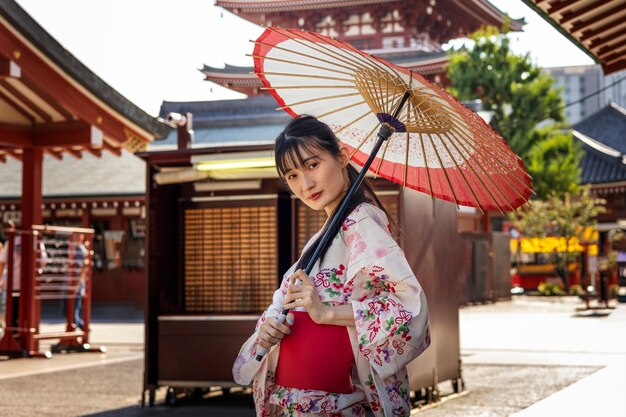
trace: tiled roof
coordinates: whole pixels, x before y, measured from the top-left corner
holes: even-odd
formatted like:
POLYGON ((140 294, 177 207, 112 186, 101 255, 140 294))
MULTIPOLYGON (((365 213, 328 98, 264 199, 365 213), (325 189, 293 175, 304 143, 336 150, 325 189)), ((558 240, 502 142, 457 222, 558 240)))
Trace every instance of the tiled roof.
MULTIPOLYGON (((141 195, 145 194, 145 162, 124 149, 120 157, 103 151, 101 158, 97 158, 85 152, 80 160, 68 155, 64 156, 63 160, 58 160, 48 155, 44 155, 43 172, 43 197, 110 196, 141 195)), ((8 158, 6 163, 0 165, 0 199, 11 199, 21 196, 22 170, 22 163, 8 158)))
POLYGON ((615 103, 612 103, 574 125, 572 128, 622 153, 626 153, 626 110, 615 103))
POLYGON ((573 126, 575 139, 582 143, 584 152, 581 162, 581 179, 582 183, 596 184, 626 181, 626 156, 626 110, 614 103, 612 103, 573 126))
POLYGON ((241 124, 245 125, 264 124, 285 124, 291 119, 287 112, 276 110, 277 104, 273 96, 254 96, 244 99, 195 102, 172 102, 164 101, 160 110, 160 116, 165 118, 169 112, 175 112, 183 114, 189 112, 193 114, 193 122, 195 130, 200 127, 231 126, 241 124))
POLYGON ((127 99, 107 84, 65 49, 13 0, 0 1, 0 15, 18 30, 20 34, 37 47, 46 57, 57 65, 68 75, 100 100, 139 126, 157 137, 161 137, 169 133, 170 128, 145 112, 127 99))

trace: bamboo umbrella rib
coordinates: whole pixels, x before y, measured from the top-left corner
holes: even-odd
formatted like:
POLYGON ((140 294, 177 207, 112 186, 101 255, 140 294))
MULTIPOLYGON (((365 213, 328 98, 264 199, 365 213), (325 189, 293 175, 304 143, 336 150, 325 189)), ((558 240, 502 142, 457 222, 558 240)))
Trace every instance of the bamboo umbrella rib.
POLYGON ((346 82, 354 84, 354 79, 347 79, 335 77, 315 75, 309 74, 299 74, 289 73, 267 72, 260 72, 257 74, 263 75, 282 76, 293 77, 297 77, 311 79, 320 79, 340 81, 346 82))
POLYGON ((409 150, 410 133, 408 131, 404 134, 406 135, 405 146, 405 163, 403 169, 403 187, 406 187, 407 177, 408 168, 409 150))
MULTIPOLYGON (((422 133, 419 133, 421 147, 425 165, 428 183, 429 189, 429 194, 430 194, 433 199, 434 197, 432 187, 432 185, 428 163, 428 161, 425 149, 425 142, 422 133)), ((433 152, 435 152, 434 150, 433 148, 433 152)))
MULTIPOLYGON (((457 126, 453 126, 452 130, 460 136, 458 139, 460 143, 466 143, 475 153, 480 154, 479 151, 482 150, 490 150, 485 148, 478 149, 472 142, 471 138, 469 138, 464 132, 457 130, 457 126)), ((495 163, 504 171, 509 173, 516 182, 518 182, 518 185, 525 189, 529 188, 528 185, 520 181, 515 174, 515 172, 509 170, 507 166, 502 164, 500 159, 490 154, 495 163)), ((525 198, 512 183, 508 180, 508 176, 502 175, 501 177, 514 192, 518 194, 521 198, 526 199, 525 198)), ((491 176, 485 171, 483 165, 479 164, 480 168, 484 171, 487 178, 492 182, 491 176)), ((499 191, 499 186, 494 183, 494 188, 499 191)))
MULTIPOLYGON (((397 109, 399 108, 401 101, 396 99, 398 95, 397 91, 398 92, 399 88, 398 84, 394 83, 393 95, 394 99, 389 101, 390 105, 390 109, 389 114, 395 114, 397 109)), ((403 88, 400 94, 404 94, 405 90, 403 88)))
POLYGON ((322 118, 331 114, 340 112, 341 111, 365 104, 365 100, 364 100, 344 106, 337 109, 331 110, 317 116, 318 118, 322 118))
MULTIPOLYGON (((489 181, 492 186, 487 186, 479 176, 479 179, 494 201, 495 197, 491 192, 491 187, 495 190, 505 202, 508 200, 507 196, 504 194, 500 186, 494 182, 492 176, 487 172, 482 164, 478 163, 477 165, 484 175, 489 181)), ((464 146, 465 140, 459 138, 458 142, 460 146, 462 146, 465 151, 469 153, 466 147, 464 146)), ((524 198, 517 190, 515 187, 511 186, 511 185, 507 180, 507 183, 511 189, 513 189, 520 197, 524 198)), ((497 202, 496 205, 501 206, 497 202)), ((473 170, 473 165, 470 165, 472 168, 473 170)), ((525 189, 527 187, 524 185, 525 189)))
POLYGON ((372 90, 376 93, 377 100, 375 109, 371 109, 374 111, 380 112, 384 110, 385 98, 384 100, 383 93, 383 86, 382 86, 380 77, 375 77, 373 73, 371 78, 370 79, 372 84, 374 84, 374 79, 378 85, 378 89, 374 86, 372 86, 372 90))
POLYGON ((375 64, 382 66, 382 67, 387 73, 390 69, 396 77, 401 81, 403 85, 407 84, 402 80, 402 76, 400 72, 399 72, 391 65, 387 65, 381 62, 379 58, 375 56, 371 55, 370 54, 369 58, 377 63, 375 64))
POLYGON ((341 65, 336 62, 328 60, 315 56, 296 51, 276 45, 274 45, 258 41, 253 42, 257 44, 269 47, 269 48, 281 50, 290 53, 308 58, 309 58, 315 61, 319 61, 341 68, 348 70, 349 71, 343 71, 334 69, 330 69, 322 67, 326 71, 339 73, 350 76, 353 74, 353 68, 349 67, 350 66, 341 65))
MULTIPOLYGON (((286 37, 301 45, 319 53, 321 53, 331 58, 337 59, 341 62, 347 65, 351 65, 356 66, 359 68, 364 69, 364 67, 350 59, 346 59, 345 55, 339 54, 335 51, 327 49, 325 45, 317 43, 313 43, 318 47, 322 49, 321 50, 312 46, 310 40, 305 40, 310 43, 303 42, 301 37, 298 39, 293 36, 294 34, 292 31, 288 30, 286 31, 291 35, 289 36, 281 32, 281 34, 286 37)), ((327 41, 316 36, 312 32, 308 34, 310 34, 323 42, 327 41)), ((277 31, 271 28, 267 28, 275 32, 277 31)), ((353 68, 347 67, 353 70, 353 68)))
MULTIPOLYGON (((497 156, 492 153, 492 147, 488 146, 479 149, 483 151, 487 151, 489 155, 502 170, 503 172, 507 172, 511 174, 513 179, 522 187, 527 188, 528 186, 519 179, 516 171, 512 170, 507 166, 503 164, 501 160, 497 156)), ((463 138, 464 138, 467 144, 476 152, 479 150, 474 144, 473 138, 468 136, 468 134, 458 129, 459 126, 453 125, 452 130, 463 138)), ((480 142, 488 145, 490 143, 483 140, 480 142)), ((507 178, 506 182, 507 181, 511 185, 507 178)))
POLYGON ((432 149, 433 149, 438 161, 445 178, 453 197, 455 205, 458 207, 459 206, 457 197, 455 192, 452 186, 447 172, 444 168, 444 166, 440 156, 434 145, 434 141, 432 137, 428 135, 427 136, 431 144, 432 149))
POLYGON ((327 70, 327 68, 321 66, 310 64, 303 63, 284 59, 271 57, 267 56, 263 56, 251 54, 247 54, 245 55, 254 58, 266 60, 271 61, 280 62, 292 65, 295 65, 308 68, 314 68, 322 70, 327 70))
MULTIPOLYGON (((491 187, 486 184, 470 162, 463 153, 458 147, 456 138, 451 136, 447 131, 445 134, 449 139, 451 144, 461 156, 465 162, 465 163, 472 171, 483 187, 487 192, 496 206, 500 208, 501 206, 498 202, 496 198, 491 191, 491 187)), ((496 186, 491 177, 484 170, 481 164, 478 164, 481 170, 484 174, 490 181, 493 185, 495 190, 499 192, 503 196, 504 196, 500 188, 496 186)), ((465 152, 469 153, 465 147, 462 141, 458 141, 460 146, 462 147, 465 152)), ((508 201, 505 197, 503 201, 508 201)))
POLYGON ((353 151, 350 155, 350 158, 352 158, 356 153, 371 136, 379 126, 378 122, 366 137, 363 139, 353 151))
MULTIPOLYGON (((481 184, 483 188, 487 191, 493 202, 498 208, 503 213, 502 207, 492 193, 490 187, 485 184, 483 180, 478 174, 471 163, 466 157, 462 151, 458 148, 454 137, 450 136, 450 134, 446 132, 444 134, 454 148, 461 156, 464 162, 469 168, 481 184)), ((471 191, 476 201, 478 201, 472 189, 471 191)), ((479 203, 479 209, 483 212, 482 207, 479 203)), ((468 183, 468 187, 472 188, 468 183)))
MULTIPOLYGON (((355 65, 362 68, 363 66, 371 68, 375 68, 382 71, 387 73, 389 69, 387 66, 383 66, 370 56, 366 58, 361 55, 358 50, 355 49, 350 45, 344 42, 336 40, 341 44, 346 46, 346 48, 335 47, 336 49, 341 51, 342 55, 351 61, 355 65), (355 54, 346 54, 348 50, 353 51, 355 54)), ((328 50, 325 45, 327 41, 315 33, 309 33, 314 37, 318 39, 323 44, 317 44, 328 50)))
MULTIPOLYGON (((406 187, 408 168, 409 151, 410 139, 410 134, 407 128, 406 134, 405 145, 405 163, 403 169, 403 187, 406 187)), ((412 83, 413 79, 413 71, 409 69, 409 83, 408 88, 411 93, 413 97, 412 83)), ((412 101, 408 99, 406 113, 407 123, 410 116, 411 112, 412 101)))
MULTIPOLYGON (((456 168, 461 175, 464 181, 471 193, 475 203, 478 208, 482 211, 482 206, 477 197, 464 172, 459 165, 456 159, 450 150, 445 140, 443 139, 441 134, 438 134, 437 136, 443 145, 446 151, 452 160, 456 168)), ((500 210, 502 212, 500 205, 496 203, 497 206, 500 210)), ((448 139, 451 139, 444 133, 443 135, 448 139)), ((462 152, 461 155, 463 157, 462 152)))
POLYGON ((354 89, 355 87, 354 86, 336 85, 328 85, 324 86, 324 85, 312 85, 307 86, 279 86, 265 87, 261 87, 261 90, 267 91, 271 90, 288 89, 303 89, 312 88, 316 89, 321 88, 336 88, 340 89, 344 88, 354 89))
POLYGON ((341 98, 361 95, 358 91, 355 93, 351 93, 336 95, 321 97, 316 98, 288 104, 284 105, 286 106, 277 107, 276 110, 286 109, 291 107, 320 101, 341 98))
POLYGON ((357 122, 365 117, 369 115, 371 115, 371 110, 367 110, 367 111, 357 118, 347 124, 345 124, 339 129, 334 133, 337 134, 338 134, 353 124, 357 122))

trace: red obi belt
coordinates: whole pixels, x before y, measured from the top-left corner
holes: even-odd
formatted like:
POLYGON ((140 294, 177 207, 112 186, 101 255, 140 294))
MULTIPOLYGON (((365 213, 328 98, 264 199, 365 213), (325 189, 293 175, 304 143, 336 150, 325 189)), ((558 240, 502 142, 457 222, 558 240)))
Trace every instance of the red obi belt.
POLYGON ((281 340, 278 362, 275 375, 275 382, 279 385, 292 388, 316 390, 332 393, 353 393, 353 388, 351 374, 354 363, 354 358, 346 326, 326 325, 321 325, 314 322, 307 312, 294 311, 294 323, 290 326, 291 332, 281 340))

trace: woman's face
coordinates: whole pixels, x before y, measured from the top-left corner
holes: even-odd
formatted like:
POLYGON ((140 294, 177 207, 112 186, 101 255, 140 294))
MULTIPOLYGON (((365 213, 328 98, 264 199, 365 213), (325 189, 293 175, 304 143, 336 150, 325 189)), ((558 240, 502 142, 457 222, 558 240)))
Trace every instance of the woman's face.
POLYGON ((349 161, 349 156, 346 148, 341 148, 339 159, 322 150, 313 149, 309 150, 301 149, 302 166, 292 167, 286 172, 284 177, 291 191, 308 206, 315 210, 320 210, 324 209, 329 216, 341 200, 348 189, 349 183, 346 166, 349 161))

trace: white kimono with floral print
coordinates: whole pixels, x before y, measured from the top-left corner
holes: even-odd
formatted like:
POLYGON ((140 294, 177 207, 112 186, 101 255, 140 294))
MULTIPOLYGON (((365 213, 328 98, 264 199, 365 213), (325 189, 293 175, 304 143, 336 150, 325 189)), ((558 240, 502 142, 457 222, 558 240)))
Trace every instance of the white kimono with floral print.
MULTIPOLYGON (((246 386, 253 382, 253 392, 257 416, 300 416, 313 414, 347 416, 358 416, 364 413, 359 403, 367 401, 376 416, 408 416, 410 412, 408 379, 406 365, 424 351, 430 343, 427 306, 424 294, 402 251, 392 237, 387 219, 383 211, 367 202, 358 206, 346 219, 326 254, 321 265, 317 263, 311 274, 322 301, 328 305, 352 304, 356 327, 347 327, 353 350, 356 368, 353 374, 354 392, 348 395, 281 387, 274 383, 274 373, 278 358, 280 344, 272 347, 260 365, 253 381, 243 379, 239 371, 242 365, 254 360, 258 346, 256 341, 259 325, 268 318, 278 316, 282 309, 289 278, 295 271, 295 265, 285 273, 281 287, 275 292, 272 303, 258 321, 255 333, 243 345, 233 368, 234 381, 246 386)), ((309 240, 308 247, 317 237, 319 232, 309 240)))

